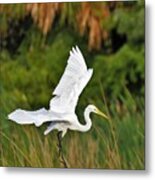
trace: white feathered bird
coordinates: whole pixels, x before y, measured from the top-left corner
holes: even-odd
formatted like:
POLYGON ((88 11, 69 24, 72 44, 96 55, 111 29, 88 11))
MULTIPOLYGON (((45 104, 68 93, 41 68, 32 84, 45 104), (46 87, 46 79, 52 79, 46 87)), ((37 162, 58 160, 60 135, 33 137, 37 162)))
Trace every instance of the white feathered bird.
POLYGON ((56 129, 60 132, 62 132, 62 137, 65 135, 68 129, 73 130, 84 132, 88 131, 91 128, 92 124, 90 117, 90 113, 93 112, 102 116, 107 119, 109 118, 105 114, 98 110, 98 108, 93 105, 89 105, 85 108, 84 113, 85 123, 84 125, 79 123, 77 115, 75 113, 75 109, 80 95, 83 90, 92 76, 93 72, 93 69, 87 69, 86 63, 82 54, 77 45, 76 48, 72 48, 64 73, 59 82, 53 93, 54 97, 50 101, 50 106, 49 110, 42 108, 36 111, 29 111, 18 109, 8 115, 9 119, 19 124, 34 124, 37 126, 39 126, 46 122, 51 122, 50 124, 44 133, 46 135, 53 130, 56 129))

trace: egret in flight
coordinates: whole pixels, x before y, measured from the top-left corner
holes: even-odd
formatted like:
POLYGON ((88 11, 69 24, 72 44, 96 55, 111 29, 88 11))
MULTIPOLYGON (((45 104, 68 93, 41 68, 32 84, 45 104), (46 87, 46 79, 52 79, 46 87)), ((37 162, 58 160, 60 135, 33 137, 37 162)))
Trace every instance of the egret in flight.
POLYGON ((94 105, 89 105, 85 108, 84 113, 85 125, 79 123, 76 113, 75 115, 75 109, 80 95, 83 90, 92 76, 93 72, 93 69, 88 69, 85 62, 84 58, 81 52, 76 45, 76 48, 72 48, 64 73, 59 82, 53 93, 54 97, 50 101, 50 107, 48 111, 44 108, 34 111, 29 111, 18 109, 8 115, 9 119, 14 121, 19 124, 35 124, 36 126, 40 126, 46 122, 51 122, 50 124, 44 133, 46 135, 53 130, 56 129, 62 133, 63 138, 68 129, 73 130, 84 132, 88 131, 92 127, 92 122, 90 118, 90 113, 93 112, 97 114, 102 116, 107 119, 108 117, 103 113, 94 105))
POLYGON ((35 124, 37 127, 41 125, 46 122, 50 122, 50 124, 46 130, 45 129, 44 135, 46 135, 50 132, 56 129, 59 131, 58 139, 63 138, 66 133, 68 129, 77 131, 86 132, 91 128, 92 124, 90 117, 91 112, 95 113, 102 116, 107 119, 109 118, 103 113, 94 105, 89 105, 85 108, 84 113, 85 124, 81 124, 78 120, 78 118, 75 112, 76 106, 80 95, 83 90, 91 78, 93 74, 93 69, 88 69, 85 62, 84 58, 79 48, 76 45, 75 49, 74 46, 70 52, 70 54, 65 71, 53 93, 54 97, 50 101, 49 110, 42 108, 38 110, 34 111, 29 111, 18 109, 9 114, 8 117, 10 120, 14 121, 19 124, 35 124))
POLYGON ((10 120, 14 121, 19 124, 35 124, 37 127, 41 125, 46 122, 51 122, 50 124, 44 133, 45 136, 50 132, 56 129, 62 133, 63 138, 68 129, 78 131, 85 132, 89 130, 92 126, 92 122, 90 118, 90 113, 92 112, 100 115, 107 119, 109 118, 103 113, 94 105, 89 105, 85 108, 84 113, 85 125, 79 123, 77 115, 75 113, 76 106, 80 95, 83 90, 92 76, 93 72, 93 69, 88 69, 85 62, 84 58, 79 48, 77 46, 74 48, 72 48, 64 73, 59 82, 57 86, 53 92, 54 97, 50 100, 49 111, 44 108, 34 111, 29 111, 18 109, 9 114, 8 117, 10 120))

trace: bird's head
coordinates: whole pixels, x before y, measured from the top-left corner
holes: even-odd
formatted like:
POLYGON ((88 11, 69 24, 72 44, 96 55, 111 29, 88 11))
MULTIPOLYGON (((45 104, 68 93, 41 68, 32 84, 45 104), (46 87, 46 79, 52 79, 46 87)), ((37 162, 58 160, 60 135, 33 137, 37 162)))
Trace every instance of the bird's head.
POLYGON ((108 119, 110 118, 101 111, 94 105, 89 105, 88 108, 90 111, 95 113, 107 119, 108 119))

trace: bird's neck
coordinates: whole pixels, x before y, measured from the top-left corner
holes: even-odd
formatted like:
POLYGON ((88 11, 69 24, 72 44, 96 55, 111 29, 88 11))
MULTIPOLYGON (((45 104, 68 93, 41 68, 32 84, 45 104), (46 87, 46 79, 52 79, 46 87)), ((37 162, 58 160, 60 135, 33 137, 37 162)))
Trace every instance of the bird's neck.
POLYGON ((88 131, 91 127, 92 126, 92 122, 90 118, 90 114, 91 112, 89 108, 88 109, 88 105, 85 109, 84 113, 85 125, 80 124, 79 130, 83 132, 84 132, 88 131))

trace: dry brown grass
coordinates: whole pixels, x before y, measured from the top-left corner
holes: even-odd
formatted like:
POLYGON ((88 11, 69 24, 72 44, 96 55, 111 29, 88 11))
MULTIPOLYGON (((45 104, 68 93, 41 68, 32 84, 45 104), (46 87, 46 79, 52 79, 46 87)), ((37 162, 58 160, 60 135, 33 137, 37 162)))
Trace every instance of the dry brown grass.
POLYGON ((38 26, 45 36, 46 36, 49 31, 52 27, 52 25, 57 14, 60 8, 61 3, 33 3, 31 4, 27 4, 26 7, 26 11, 31 14, 32 17, 34 21, 38 26))
POLYGON ((56 20, 61 21, 63 15, 63 22, 67 27, 70 23, 66 24, 65 23, 69 21, 69 19, 72 19, 72 24, 75 24, 76 31, 82 36, 84 36, 88 37, 88 49, 90 50, 94 49, 99 50, 104 43, 109 37, 109 32, 105 28, 103 25, 105 20, 111 16, 111 12, 110 9, 111 7, 115 8, 120 5, 121 5, 121 2, 117 3, 114 2, 110 3, 102 2, 94 3, 86 2, 83 2, 79 3, 75 3, 75 6, 71 6, 66 3, 32 3, 16 5, 17 4, 11 5, 0 5, 0 11, 4 16, 5 14, 4 20, 6 25, 6 29, 4 24, 3 28, 0 31, 4 36, 7 32, 7 23, 9 19, 13 18, 18 19, 23 18, 27 15, 30 14, 32 18, 34 23, 41 31, 45 37, 46 37, 48 33, 52 30, 53 24, 56 19, 56 17, 60 17, 56 20), (68 13, 70 12, 75 12, 73 13, 68 13))
POLYGON ((101 49, 102 39, 103 41, 108 38, 108 31, 105 30, 102 26, 102 21, 110 16, 110 13, 108 5, 101 3, 103 4, 98 3, 94 3, 84 2, 85 3, 81 3, 81 8, 79 11, 77 15, 77 21, 79 26, 78 26, 80 34, 83 35, 86 33, 88 33, 89 38, 88 43, 89 50, 94 49, 101 49))

